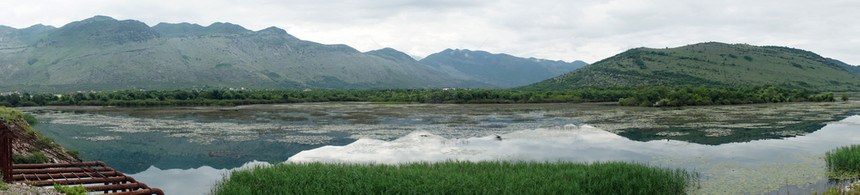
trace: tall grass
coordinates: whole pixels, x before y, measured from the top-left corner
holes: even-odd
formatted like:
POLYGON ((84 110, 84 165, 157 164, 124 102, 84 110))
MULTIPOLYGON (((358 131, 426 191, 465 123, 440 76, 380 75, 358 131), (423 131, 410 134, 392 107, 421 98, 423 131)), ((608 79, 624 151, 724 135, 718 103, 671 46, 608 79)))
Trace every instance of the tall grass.
POLYGON ((860 145, 852 145, 838 148, 825 153, 825 159, 828 171, 828 176, 833 179, 845 179, 860 178, 860 145))
POLYGON ((248 170, 233 171, 230 176, 219 183, 212 190, 212 194, 684 194, 700 175, 680 169, 666 169, 631 163, 613 162, 584 164, 567 162, 509 162, 505 161, 487 162, 469 162, 449 161, 432 163, 424 162, 395 165, 366 164, 282 163, 267 167, 259 167, 248 170))

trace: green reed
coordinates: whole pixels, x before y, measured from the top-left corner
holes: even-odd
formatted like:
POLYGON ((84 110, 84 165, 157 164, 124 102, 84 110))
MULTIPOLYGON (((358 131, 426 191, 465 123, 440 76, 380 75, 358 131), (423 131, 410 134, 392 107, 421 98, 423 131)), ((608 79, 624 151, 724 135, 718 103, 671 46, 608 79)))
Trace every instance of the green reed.
POLYGON ((565 162, 513 162, 505 161, 471 162, 448 161, 446 162, 422 162, 394 165, 371 164, 315 163, 281 163, 271 166, 235 171, 212 189, 212 194, 682 194, 698 180, 699 174, 680 169, 667 169, 632 163, 620 162, 600 162, 588 164, 565 162))
POLYGON ((860 178, 860 145, 843 146, 825 153, 825 159, 828 172, 828 176, 832 179, 845 179, 860 178))

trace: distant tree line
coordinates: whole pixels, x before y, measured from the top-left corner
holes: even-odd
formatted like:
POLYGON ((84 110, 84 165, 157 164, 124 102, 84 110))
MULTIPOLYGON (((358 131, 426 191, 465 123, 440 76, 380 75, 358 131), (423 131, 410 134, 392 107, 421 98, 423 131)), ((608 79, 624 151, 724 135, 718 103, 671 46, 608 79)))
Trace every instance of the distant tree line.
POLYGON ((812 94, 810 91, 803 89, 792 89, 776 86, 748 86, 750 87, 732 88, 720 88, 688 87, 675 89, 664 87, 657 87, 641 88, 634 91, 632 96, 622 98, 618 100, 619 104, 629 106, 652 106, 656 107, 665 106, 711 105, 751 104, 756 103, 802 102, 814 102, 835 101, 833 93, 812 94))
POLYGON ((775 86, 754 86, 736 89, 724 88, 688 87, 684 88, 652 87, 628 88, 598 88, 558 91, 530 91, 471 89, 447 90, 435 89, 425 90, 403 89, 373 90, 331 90, 309 91, 289 90, 271 91, 243 91, 217 90, 191 91, 183 90, 161 91, 140 91, 130 90, 111 92, 77 93, 57 95, 51 94, 13 94, 0 96, 0 105, 9 107, 59 105, 96 106, 226 106, 256 104, 319 102, 390 102, 475 104, 492 103, 558 103, 581 102, 611 102, 618 101, 621 105, 636 106, 671 106, 745 104, 752 103, 819 101, 834 101, 833 93, 813 94, 806 90, 791 89, 775 86))

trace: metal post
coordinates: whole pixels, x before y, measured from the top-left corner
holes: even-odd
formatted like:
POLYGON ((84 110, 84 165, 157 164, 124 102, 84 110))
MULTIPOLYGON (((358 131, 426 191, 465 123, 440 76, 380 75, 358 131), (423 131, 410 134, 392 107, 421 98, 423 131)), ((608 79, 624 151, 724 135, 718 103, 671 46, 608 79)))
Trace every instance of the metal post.
POLYGON ((0 166, 3 176, 3 181, 7 183, 11 183, 13 178, 12 177, 12 139, 14 135, 9 127, 5 125, 5 120, 0 119, 0 166))

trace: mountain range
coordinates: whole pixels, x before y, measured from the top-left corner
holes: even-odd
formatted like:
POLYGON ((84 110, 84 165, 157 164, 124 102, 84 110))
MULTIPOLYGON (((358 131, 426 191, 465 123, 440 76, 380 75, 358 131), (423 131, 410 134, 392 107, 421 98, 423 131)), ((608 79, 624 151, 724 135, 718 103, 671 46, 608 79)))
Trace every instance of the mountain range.
POLYGON ((730 87, 753 85, 775 85, 817 91, 848 91, 860 89, 860 68, 804 50, 777 46, 760 46, 711 42, 694 44, 675 48, 634 48, 589 65, 581 61, 568 62, 519 57, 465 49, 447 49, 417 61, 414 57, 391 48, 362 52, 343 44, 328 45, 299 39, 276 27, 253 31, 232 23, 214 23, 208 26, 186 23, 160 23, 152 27, 135 20, 118 20, 104 15, 70 23, 58 28, 37 24, 22 30, 0 25, 0 92, 9 91, 39 92, 104 91, 131 89, 194 89, 219 88, 280 89, 348 89, 421 88, 511 88, 522 90, 563 90, 589 88, 656 86, 680 87, 691 86, 730 87))
MULTIPOLYGON (((105 16, 96 16, 91 18, 67 24, 59 28, 37 25, 22 29, 0 26, 0 91, 19 90, 23 91, 52 92, 75 90, 170 89, 213 88, 295 89, 312 88, 337 89, 477 87, 482 88, 497 88, 528 84, 531 82, 512 82, 502 77, 495 77, 475 73, 475 69, 464 68, 460 71, 450 71, 444 68, 461 65, 427 65, 417 61, 405 53, 389 48, 366 52, 361 52, 346 45, 327 45, 299 39, 276 27, 255 31, 230 23, 214 23, 208 26, 186 23, 160 23, 152 27, 135 20, 118 20, 105 16)), ((535 61, 560 62, 522 58, 523 64, 512 65, 508 63, 497 67, 513 67, 495 74, 506 74, 508 79, 517 72, 553 72, 537 79, 530 73, 526 77, 533 81, 542 80, 556 76, 582 66, 578 64, 565 67, 561 65, 546 66, 530 62, 535 61)), ((487 62, 469 62, 465 64, 491 68, 495 66, 483 63, 502 62, 520 58, 504 55, 505 60, 490 60, 481 58, 487 62)))
POLYGON ((605 59, 585 67, 560 76, 523 87, 520 89, 539 90, 559 90, 595 87, 628 87, 651 86, 688 87, 706 86, 719 87, 731 87, 755 85, 774 85, 816 91, 847 91, 860 89, 860 78, 857 74, 857 67, 842 63, 805 50, 775 46, 756 46, 744 44, 729 44, 713 42, 707 42, 675 48, 656 49, 652 48, 635 48, 605 59))
POLYGON ((504 54, 493 54, 483 51, 475 51, 455 49, 448 49, 441 52, 430 55, 419 61, 422 63, 428 65, 440 71, 459 79, 475 79, 479 81, 506 88, 527 85, 567 73, 576 69, 589 65, 582 61, 567 62, 547 60, 531 58, 522 58, 504 54))

